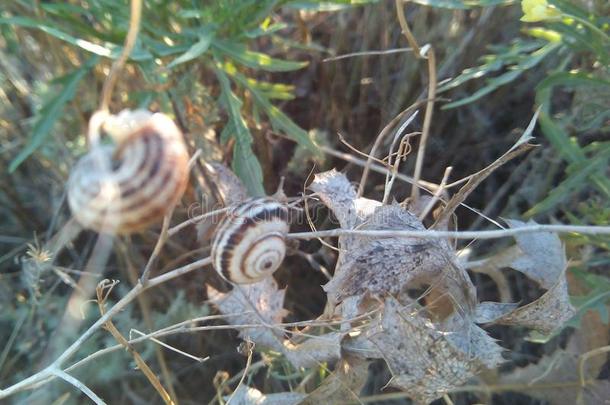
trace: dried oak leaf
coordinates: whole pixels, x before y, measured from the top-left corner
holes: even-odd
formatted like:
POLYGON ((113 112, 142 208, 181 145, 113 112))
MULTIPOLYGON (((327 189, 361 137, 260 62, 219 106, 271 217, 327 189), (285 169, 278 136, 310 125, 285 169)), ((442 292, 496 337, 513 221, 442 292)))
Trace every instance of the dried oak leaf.
POLYGON ((580 387, 579 363, 581 356, 590 349, 587 343, 589 333, 578 330, 570 339, 565 350, 556 350, 552 355, 542 358, 538 363, 515 369, 511 373, 500 376, 500 384, 516 385, 520 384, 524 387, 518 390, 523 391, 545 401, 550 405, 576 404, 581 405, 601 405, 610 403, 610 381, 606 379, 596 379, 597 370, 592 370, 585 366, 584 375, 586 383, 584 387, 580 387))
POLYGON ((495 322, 501 324, 526 326, 547 334, 552 332, 557 328, 561 326, 575 314, 575 308, 570 304, 565 273, 562 273, 556 284, 547 291, 539 298, 533 302, 517 309, 506 315, 496 320, 495 322))
POLYGON ((480 324, 487 323, 491 323, 496 321, 508 315, 512 312, 518 307, 519 303, 510 303, 488 302, 482 302, 476 305, 475 312, 474 321, 480 324))
POLYGON ((284 341, 284 346, 283 353, 295 368, 305 368, 316 367, 325 362, 332 362, 338 360, 341 356, 341 341, 344 334, 335 332, 317 336, 311 336, 305 341, 298 344, 294 344, 288 340, 284 341))
POLYGON ((222 397, 226 401, 230 401, 230 405, 297 405, 307 394, 292 392, 288 392, 269 394, 264 394, 255 388, 250 387, 246 385, 240 385, 232 395, 222 397))
MULTIPOLYGON (((366 217, 382 204, 377 201, 364 198, 357 198, 355 189, 345 176, 334 169, 323 173, 316 174, 314 180, 309 187, 313 191, 317 194, 325 205, 332 211, 339 221, 341 228, 346 229, 354 229, 363 222, 366 217)), ((336 272, 341 272, 341 264, 344 259, 347 246, 355 250, 363 243, 360 238, 349 235, 343 235, 338 238, 339 254, 336 272)))
MULTIPOLYGON (((226 166, 220 163, 204 163, 205 169, 206 184, 210 181, 215 191, 214 195, 216 199, 220 199, 219 203, 224 206, 228 206, 242 202, 249 197, 247 190, 242 181, 226 166)), ((197 234, 197 240, 201 242, 209 239, 220 222, 219 217, 207 217, 196 224, 197 234)))
MULTIPOLYGON (((343 236, 339 239, 340 255, 333 279, 324 286, 330 302, 337 303, 354 296, 360 297, 367 293, 373 296, 400 295, 407 285, 414 288, 424 285, 440 285, 447 294, 452 296, 458 306, 474 307, 475 298, 474 287, 465 271, 459 266, 452 251, 448 250, 444 242, 419 238, 389 237, 343 236)), ((317 175, 310 187, 335 214, 343 228, 365 230, 413 230, 424 231, 425 227, 417 217, 397 204, 382 206, 379 202, 362 198, 356 198, 356 191, 344 175, 333 170, 317 175)))
MULTIPOLYGON (((536 232, 519 234, 515 236, 516 243, 522 254, 514 258, 510 263, 510 267, 524 274, 538 283, 542 288, 549 289, 555 285, 567 266, 567 261, 564 247, 557 234, 549 232, 536 232)), ((516 220, 505 220, 511 228, 518 228, 530 225, 535 225, 535 221, 530 221, 526 223, 516 220)))
MULTIPOLYGON (((527 233, 515 235, 516 245, 487 260, 496 268, 510 267, 522 273, 536 282, 543 288, 548 290, 539 298, 531 303, 513 310, 509 310, 512 304, 492 303, 482 303, 478 306, 475 317, 477 322, 481 323, 492 322, 511 325, 520 325, 532 328, 544 333, 550 333, 569 319, 576 313, 569 299, 566 276, 567 261, 563 244, 556 234, 548 232, 527 233), (507 313, 501 314, 505 309, 507 313)), ((536 223, 532 221, 526 223, 515 220, 505 220, 511 228, 518 228, 536 223)))
POLYGON ((312 336, 297 345, 284 338, 282 331, 274 326, 280 323, 287 312, 283 307, 285 290, 279 290, 276 281, 269 277, 260 282, 252 284, 238 286, 228 293, 222 293, 209 286, 207 288, 209 298, 223 314, 228 315, 226 319, 231 325, 236 325, 240 338, 250 340, 257 345, 283 353, 290 362, 296 367, 314 367, 324 362, 332 362, 340 358, 342 333, 331 333, 319 336, 312 336), (243 328, 239 325, 255 325, 243 328))
POLYGON ((231 315, 225 319, 232 325, 260 325, 256 327, 239 328, 239 334, 241 338, 250 340, 259 345, 279 351, 283 351, 282 338, 282 332, 272 326, 281 322, 286 313, 283 307, 285 290, 279 290, 274 278, 267 278, 257 283, 237 286, 228 293, 222 293, 207 285, 207 293, 209 298, 224 315, 231 315))
POLYGON ((503 349, 481 329, 469 322, 453 322, 451 326, 461 325, 462 330, 444 330, 392 298, 387 298, 382 319, 379 326, 368 331, 368 338, 375 344, 387 363, 392 375, 389 385, 404 390, 417 403, 426 404, 444 395, 448 390, 462 385, 477 373, 487 368, 496 367, 502 360, 501 353, 503 349))
POLYGON ((333 372, 322 382, 320 386, 310 393, 298 405, 308 405, 331 404, 353 401, 356 403, 359 401, 359 394, 363 387, 368 377, 368 362, 358 358, 353 358, 349 356, 344 356, 341 361, 337 364, 333 372))

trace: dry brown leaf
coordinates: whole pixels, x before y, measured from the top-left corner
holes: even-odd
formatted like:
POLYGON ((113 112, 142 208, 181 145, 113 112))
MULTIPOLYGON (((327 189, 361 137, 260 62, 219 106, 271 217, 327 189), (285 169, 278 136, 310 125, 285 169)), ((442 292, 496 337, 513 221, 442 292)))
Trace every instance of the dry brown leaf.
POLYGON ((318 336, 312 336, 307 340, 302 343, 295 345, 289 341, 285 341, 283 352, 286 357, 295 368, 305 368, 316 367, 325 362, 329 363, 338 360, 341 356, 341 341, 343 337, 343 333, 329 333, 318 336))
POLYGON ((316 174, 314 180, 309 187, 313 191, 319 196, 324 204, 332 211, 339 221, 342 228, 348 229, 352 229, 363 222, 364 218, 371 213, 376 207, 381 206, 380 202, 364 198, 357 198, 355 189, 344 174, 333 169, 326 172, 316 174))
MULTIPOLYGON (((212 183, 215 191, 215 198, 220 199, 219 203, 226 207, 235 204, 242 202, 249 197, 247 190, 241 180, 227 167, 220 163, 205 163, 205 170, 206 181, 212 183)), ((209 239, 214 231, 217 225, 221 222, 218 217, 209 217, 197 223, 196 227, 197 231, 197 241, 203 241, 209 239)))
POLYGON ((306 395, 301 393, 291 392, 287 392, 271 394, 264 394, 255 388, 249 387, 246 385, 240 385, 232 395, 222 397, 226 401, 230 401, 230 405, 297 405, 306 395))
MULTIPOLYGON (((345 176, 334 169, 323 173, 316 174, 314 180, 309 187, 313 191, 319 196, 322 201, 333 213, 339 221, 341 228, 348 229, 352 229, 361 224, 368 215, 373 212, 375 208, 381 206, 380 202, 364 198, 357 198, 355 189, 345 176)), ((338 275, 342 269, 341 265, 345 258, 345 251, 348 247, 357 248, 362 241, 357 237, 346 235, 338 237, 339 253, 335 275, 338 275)))
POLYGON ((576 311, 570 302, 567 287, 567 281, 563 272, 555 285, 543 294, 540 298, 529 304, 519 308, 504 316, 498 318, 495 322, 501 324, 526 326, 537 330, 543 333, 551 333, 572 317, 576 311))
POLYGON ((233 325, 262 325, 259 327, 239 328, 241 338, 250 340, 259 345, 281 351, 283 350, 282 339, 282 332, 274 328, 273 325, 280 323, 287 312, 283 308, 285 290, 279 290, 277 284, 273 278, 267 278, 260 282, 252 284, 235 286, 229 293, 222 293, 209 286, 207 288, 208 297, 218 308, 225 315, 241 314, 240 315, 227 317, 227 322, 233 325))
MULTIPOLYGON (((324 286, 332 305, 351 297, 363 297, 365 293, 373 297, 381 297, 387 295, 400 296, 407 286, 416 288, 427 285, 434 285, 453 300, 454 307, 473 309, 476 298, 474 287, 465 271, 459 266, 453 252, 448 249, 444 241, 394 237, 382 238, 375 238, 363 236, 346 236, 339 239, 339 244, 341 251, 333 279, 324 286)), ((348 229, 371 230, 426 230, 417 217, 397 204, 382 206, 379 202, 362 198, 356 198, 356 191, 343 174, 333 170, 317 175, 310 188, 314 190, 339 219, 341 226, 348 229)), ((349 305, 353 308, 358 306, 357 302, 349 305)))
POLYGON ((332 373, 318 387, 299 403, 299 405, 311 405, 332 404, 353 401, 358 402, 359 394, 363 387, 367 379, 368 373, 368 362, 360 359, 345 356, 337 365, 332 373))
POLYGON ((475 312, 474 321, 480 324, 487 323, 491 323, 511 313, 518 307, 518 303, 509 303, 487 302, 482 302, 476 305, 475 312))
POLYGON ((220 198, 222 199, 222 203, 226 206, 239 203, 245 200, 249 197, 247 190, 242 181, 235 175, 233 171, 226 166, 220 163, 206 163, 205 165, 208 176, 210 176, 215 185, 220 198))
MULTIPOLYGON (((545 333, 550 333, 559 327, 576 313, 569 299, 566 276, 567 260, 565 254, 565 249, 557 234, 547 232, 521 233, 515 236, 517 244, 485 260, 481 266, 496 269, 510 267, 522 273, 536 282, 547 290, 540 298, 529 304, 501 314, 504 309, 508 310, 512 304, 504 303, 481 303, 477 309, 476 321, 480 323, 492 322, 511 325, 520 325, 532 328, 545 333)), ((505 220, 512 229, 535 224, 533 221, 526 223, 516 220, 505 220)))
POLYGON ((597 373, 585 372, 585 380, 590 381, 584 388, 580 387, 578 367, 580 356, 589 349, 586 344, 587 334, 579 331, 571 337, 566 350, 557 350, 552 355, 542 358, 538 363, 529 365, 523 368, 517 368, 509 374, 501 375, 500 384, 522 384, 523 388, 519 390, 546 401, 551 405, 579 404, 584 405, 602 405, 610 403, 610 381, 596 379, 597 373))
MULTIPOLYGON (((461 330, 443 330, 425 318, 405 307, 392 298, 388 298, 385 303, 384 313, 380 324, 368 333, 369 338, 382 354, 393 375, 389 385, 402 389, 410 395, 417 403, 426 404, 444 395, 448 390, 462 385, 477 373, 487 367, 496 367, 502 360, 501 353, 503 349, 494 342, 484 331, 472 324, 464 323, 461 330)), ((453 326, 461 324, 454 321, 453 326)))
POLYGON ((285 290, 279 290, 275 281, 270 277, 260 282, 252 284, 235 286, 233 290, 227 293, 222 293, 209 286, 207 288, 210 301, 214 303, 224 315, 233 315, 226 318, 227 322, 239 329, 239 336, 243 339, 252 341, 257 345, 275 350, 284 354, 289 361, 297 368, 315 367, 324 362, 333 362, 340 358, 343 333, 331 333, 319 336, 312 336, 300 344, 295 344, 288 340, 284 339, 282 331, 273 325, 280 324, 287 311, 283 309, 285 290), (257 327, 239 327, 239 325, 260 325, 257 327))
MULTIPOLYGON (((513 259, 509 266, 514 269, 521 272, 538 283, 542 288, 549 289, 555 285, 567 266, 567 261, 564 247, 557 234, 548 232, 537 232, 535 233, 525 233, 516 235, 515 238, 517 245, 522 253, 513 259)), ((536 225, 535 221, 524 222, 516 220, 505 220, 511 228, 518 228, 530 225, 536 225)))

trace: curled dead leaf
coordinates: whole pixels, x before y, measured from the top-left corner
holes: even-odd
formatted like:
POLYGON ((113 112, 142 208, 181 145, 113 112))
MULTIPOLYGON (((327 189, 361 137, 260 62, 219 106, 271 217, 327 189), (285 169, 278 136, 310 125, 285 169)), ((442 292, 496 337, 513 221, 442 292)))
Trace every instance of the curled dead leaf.
POLYGON ((285 290, 279 290, 274 278, 267 278, 260 282, 237 286, 228 293, 222 293, 207 285, 208 298, 217 306, 221 313, 232 316, 226 318, 231 325, 255 325, 255 327, 237 328, 240 330, 239 334, 242 339, 249 339, 257 345, 283 351, 282 338, 283 333, 273 326, 281 322, 286 313, 283 306, 285 290))
POLYGON ((461 322, 451 322, 452 329, 444 329, 439 325, 432 322, 410 308, 404 306, 394 299, 388 298, 385 302, 384 312, 379 324, 368 332, 368 337, 377 347, 388 365, 393 376, 388 385, 404 390, 417 403, 426 404, 442 396, 448 391, 463 384, 476 374, 486 368, 496 367, 502 360, 501 353, 503 349, 481 329, 465 320, 461 322))

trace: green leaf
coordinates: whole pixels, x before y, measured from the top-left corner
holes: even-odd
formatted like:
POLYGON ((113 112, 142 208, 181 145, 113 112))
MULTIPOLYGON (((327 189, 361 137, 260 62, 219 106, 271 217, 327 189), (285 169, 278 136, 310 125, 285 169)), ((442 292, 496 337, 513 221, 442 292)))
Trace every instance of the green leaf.
POLYGON ((580 72, 557 72, 549 75, 537 85, 536 90, 538 91, 542 91, 559 86, 571 87, 584 86, 610 86, 610 81, 595 77, 591 74, 580 72))
POLYGON ((249 83, 249 81, 242 75, 236 72, 233 76, 238 83, 247 89, 251 93, 256 104, 258 104, 263 110, 270 120, 274 128, 281 130, 300 145, 305 147, 314 153, 319 153, 315 145, 311 140, 307 132, 301 128, 295 123, 278 108, 272 104, 262 93, 249 83))
POLYGON ((229 79, 225 73, 220 68, 214 68, 215 72, 221 88, 221 96, 228 111, 230 122, 233 126, 236 143, 234 147, 233 167, 235 172, 244 183, 249 192, 253 196, 264 196, 262 169, 258 160, 251 149, 252 137, 248 128, 241 114, 241 109, 242 103, 232 91, 229 79))
POLYGON ((453 88, 460 86, 466 82, 471 80, 480 78, 499 70, 508 65, 517 64, 527 57, 528 53, 538 50, 543 47, 544 43, 540 41, 526 41, 516 40, 507 46, 489 46, 494 53, 483 56, 481 59, 483 63, 480 66, 464 69, 460 75, 443 85, 439 86, 436 92, 441 93, 453 88))
POLYGON ((250 195, 260 197, 264 196, 265 192, 262 183, 262 170, 259 162, 257 158, 253 153, 251 147, 242 145, 241 143, 236 143, 234 147, 232 166, 233 170, 236 174, 244 183, 250 195))
POLYGON ((213 47, 220 52, 239 63, 248 67, 273 72, 282 72, 298 70, 306 66, 309 62, 301 62, 287 61, 273 58, 265 54, 248 50, 244 45, 217 39, 212 42, 213 47))
POLYGON ((561 182, 558 186, 554 187, 546 198, 527 211, 525 215, 529 217, 533 216, 550 209, 569 197, 573 194, 578 192, 584 188, 589 186, 587 179, 592 175, 598 172, 601 177, 608 166, 608 162, 610 159, 610 147, 607 147, 600 151, 592 158, 569 166, 568 169, 569 176, 561 182))
POLYGON ((450 9, 469 9, 475 7, 485 7, 502 4, 509 4, 513 2, 510 0, 412 0, 412 2, 418 4, 437 8, 450 9))
POLYGON ((553 51, 559 48, 560 45, 556 43, 550 43, 531 54, 521 62, 515 66, 512 66, 510 71, 497 77, 486 80, 486 85, 469 96, 451 103, 444 105, 441 109, 449 109, 454 108, 471 103, 494 91, 500 87, 513 81, 516 79, 527 70, 532 68, 538 64, 553 51))
POLYGON ((268 27, 258 27, 252 30, 245 32, 245 36, 251 39, 254 39, 263 36, 270 35, 280 30, 287 28, 289 26, 285 23, 277 23, 269 25, 268 27))
POLYGON ((586 296, 572 297, 572 302, 577 309, 577 313, 569 322, 570 326, 578 327, 583 316, 590 310, 598 312, 603 323, 607 325, 610 323, 610 319, 607 302, 610 301, 610 281, 605 277, 581 270, 573 270, 574 275, 586 283, 591 289, 586 296))
POLYGON ((248 84, 265 95, 267 98, 271 99, 290 100, 294 99, 294 86, 280 83, 275 83, 251 79, 252 78, 246 78, 248 84))
POLYGON ((26 145, 13 160, 9 167, 9 171, 12 172, 37 149, 41 146, 49 135, 57 119, 61 116, 65 106, 75 95, 79 83, 87 73, 97 62, 99 58, 94 56, 73 73, 67 76, 62 80, 65 84, 61 92, 42 107, 38 114, 39 116, 33 128, 31 137, 26 145))
POLYGON ((293 1, 288 4, 287 7, 297 9, 320 12, 337 11, 345 9, 350 7, 369 4, 378 2, 380 0, 336 0, 334 1, 313 0, 309 1, 293 1))
MULTIPOLYGON (((84 50, 100 56, 116 59, 122 51, 122 47, 117 45, 108 43, 104 46, 79 38, 70 35, 52 26, 43 23, 36 20, 24 17, 16 17, 6 18, 0 17, 0 24, 5 24, 14 25, 27 28, 38 29, 52 36, 84 50)), ((143 61, 152 59, 152 55, 147 51, 136 46, 130 55, 130 59, 134 61, 143 61)))
MULTIPOLYGON (((587 165, 587 158, 584 152, 575 141, 570 139, 567 133, 545 113, 543 111, 539 117, 539 122, 543 133, 550 142, 559 152, 562 157, 572 165, 587 165)), ((606 198, 610 198, 610 179, 604 175, 603 171, 593 171, 589 175, 590 180, 596 187, 606 198)), ((525 216, 530 217, 540 210, 540 208, 533 207, 530 211, 526 212, 525 216)), ((592 170, 595 166, 589 166, 592 170)))
POLYGON ((178 57, 168 64, 167 68, 170 69, 180 64, 190 61, 199 57, 206 52, 209 48, 213 38, 214 34, 212 30, 208 29, 204 29, 201 33, 197 42, 190 46, 190 47, 185 53, 178 57))

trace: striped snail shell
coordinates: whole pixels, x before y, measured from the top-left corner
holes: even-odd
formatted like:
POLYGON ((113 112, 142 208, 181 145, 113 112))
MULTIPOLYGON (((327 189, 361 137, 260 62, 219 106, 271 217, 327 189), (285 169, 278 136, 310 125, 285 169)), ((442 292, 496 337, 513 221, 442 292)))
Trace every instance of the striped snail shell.
POLYGON ((71 173, 68 183, 68 200, 72 213, 78 222, 87 228, 106 233, 127 234, 141 230, 159 221, 166 213, 181 197, 187 185, 189 156, 180 131, 168 116, 143 110, 125 110, 117 115, 105 115, 102 120, 94 115, 90 122, 99 121, 89 134, 92 145, 89 152, 78 161, 71 173), (113 141, 113 145, 103 145, 98 142, 98 131, 108 135, 113 141))
POLYGON ((230 211, 218 228, 212 246, 213 265, 218 273, 227 280, 239 284, 254 283, 272 275, 279 267, 284 258, 286 250, 285 238, 289 229, 288 220, 288 210, 285 205, 271 198, 255 198, 243 202, 230 211))

